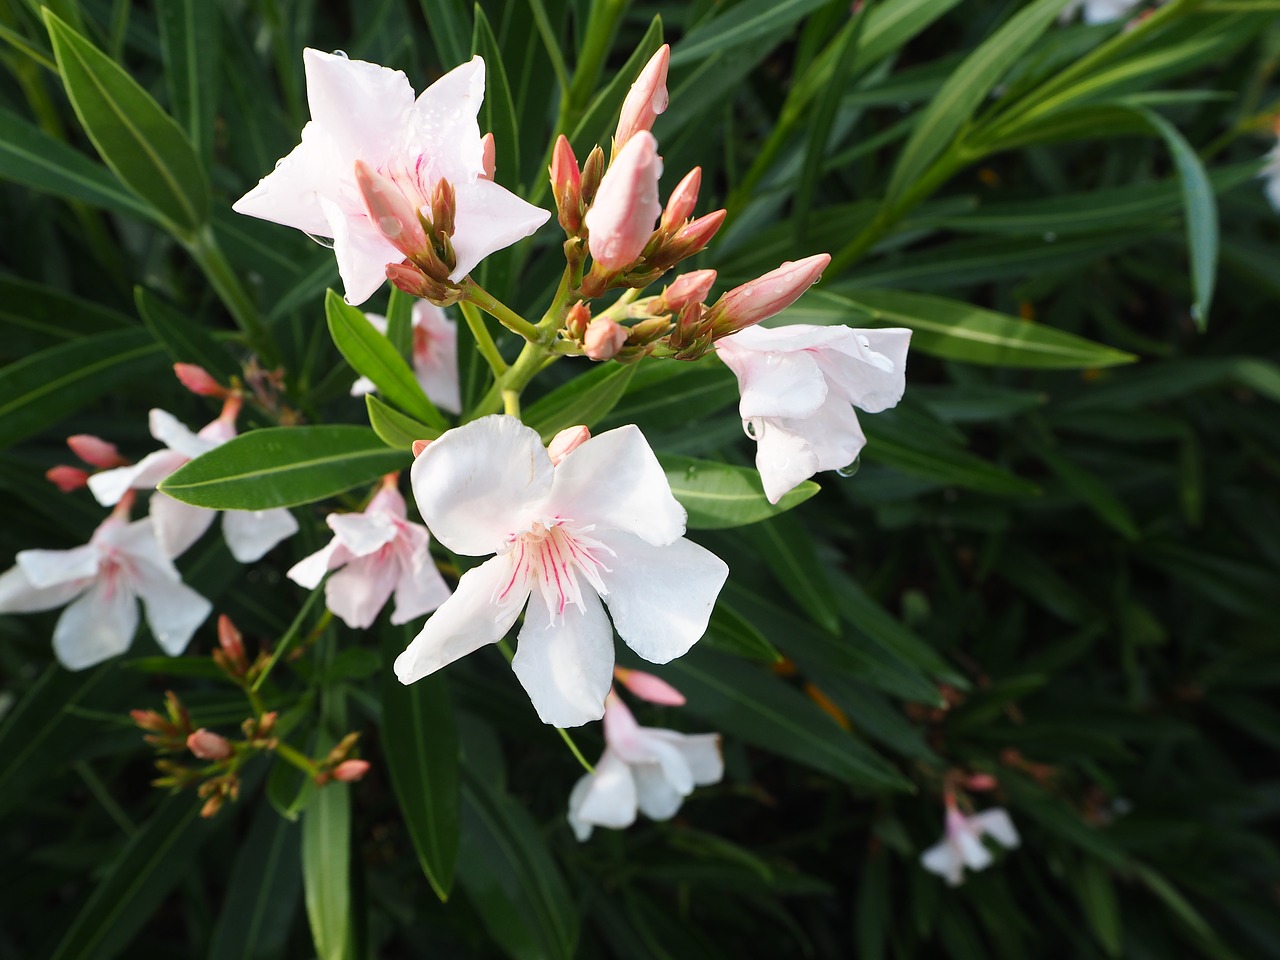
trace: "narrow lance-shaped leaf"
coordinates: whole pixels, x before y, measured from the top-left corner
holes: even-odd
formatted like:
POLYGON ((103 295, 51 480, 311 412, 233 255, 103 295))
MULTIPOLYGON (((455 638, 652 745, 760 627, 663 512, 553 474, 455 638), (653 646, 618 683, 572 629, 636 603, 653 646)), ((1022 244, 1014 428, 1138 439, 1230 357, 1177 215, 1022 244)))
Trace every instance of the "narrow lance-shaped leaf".
POLYGON ((758 473, 753 469, 694 458, 672 455, 658 455, 673 493, 687 511, 689 529, 707 529, 743 526, 786 511, 808 499, 818 491, 819 486, 811 481, 805 481, 789 492, 775 506, 766 499, 758 473))
POLYGON ((380 400, 374 394, 366 394, 365 399, 370 425, 375 432, 388 446, 402 450, 410 450, 416 440, 432 440, 437 438, 443 433, 439 429, 428 426, 396 410, 380 400))
POLYGON ((621 399, 637 368, 635 364, 602 364, 586 373, 578 376, 530 406, 526 411, 523 420, 540 433, 545 443, 562 429, 580 424, 592 427, 607 415, 621 399))

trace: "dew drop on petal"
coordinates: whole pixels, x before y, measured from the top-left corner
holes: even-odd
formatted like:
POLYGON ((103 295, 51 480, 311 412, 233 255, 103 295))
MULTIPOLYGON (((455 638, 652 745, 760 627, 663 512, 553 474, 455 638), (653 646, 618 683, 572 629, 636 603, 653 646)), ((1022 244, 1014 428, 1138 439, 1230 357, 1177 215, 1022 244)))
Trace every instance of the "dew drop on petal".
POLYGON ((397 217, 388 215, 379 218, 379 228, 383 235, 392 240, 402 232, 402 225, 397 217))
POLYGON ((836 473, 840 476, 846 478, 854 476, 858 471, 860 467, 860 456, 854 459, 850 464, 836 470, 836 473))
POLYGON ((345 59, 350 59, 346 51, 339 49, 335 49, 332 53, 332 55, 345 59))
POLYGON ((742 420, 744 433, 750 438, 758 441, 763 435, 765 427, 763 421, 759 418, 751 418, 742 420))
POLYGON ((333 240, 308 233, 304 234, 315 243, 327 249, 333 249, 334 247, 333 240))

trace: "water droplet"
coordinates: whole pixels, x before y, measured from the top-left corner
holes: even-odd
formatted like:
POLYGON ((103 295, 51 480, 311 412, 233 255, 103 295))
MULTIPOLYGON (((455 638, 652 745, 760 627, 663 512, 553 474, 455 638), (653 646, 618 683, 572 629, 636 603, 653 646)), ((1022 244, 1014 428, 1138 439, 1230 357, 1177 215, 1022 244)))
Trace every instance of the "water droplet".
POLYGON ((849 464, 836 470, 837 474, 842 477, 847 478, 854 476, 858 471, 860 467, 860 455, 849 464))
POLYGON ((389 239, 393 239, 400 235, 402 231, 402 226, 398 218, 394 216, 388 215, 379 218, 379 227, 383 235, 389 239))
POLYGON ((910 103, 906 101, 902 101, 898 103, 898 108, 901 113, 905 113, 909 112, 910 108, 910 103))
POLYGON ((760 418, 743 419, 743 429, 745 434, 750 438, 757 441, 763 436, 764 430, 764 421, 760 418))
POLYGON ((327 249, 334 249, 334 242, 330 239, 321 237, 308 233, 304 234, 315 243, 327 249))
POLYGON ((335 49, 332 53, 332 55, 345 59, 350 59, 346 51, 339 49, 335 49))
POLYGON ((1046 231, 1043 235, 1043 240, 1047 243, 1051 243, 1056 242, 1057 238, 1056 233, 1050 231, 1046 231))
POLYGON ((686 467, 685 474, 685 479, 690 480, 694 477, 697 472, 697 467, 693 465, 686 467))

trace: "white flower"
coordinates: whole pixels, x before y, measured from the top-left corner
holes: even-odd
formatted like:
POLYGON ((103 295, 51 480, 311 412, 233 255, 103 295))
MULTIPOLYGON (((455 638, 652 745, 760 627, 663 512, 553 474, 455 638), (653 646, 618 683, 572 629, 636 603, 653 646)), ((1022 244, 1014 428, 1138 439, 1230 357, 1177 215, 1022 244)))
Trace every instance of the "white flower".
POLYGON ((456 227, 451 239, 457 263, 449 278, 456 282, 466 276, 484 257, 529 235, 550 216, 484 177, 484 149, 476 118, 484 93, 484 62, 479 56, 447 73, 416 98, 404 72, 307 48, 303 54, 311 118, 302 131, 301 143, 262 181, 232 206, 236 211, 332 239, 348 303, 360 304, 383 284, 387 263, 399 263, 405 258, 367 213, 355 180, 355 161, 362 161, 397 187, 413 208, 430 213, 430 201, 438 181, 447 178, 456 193, 456 227))
POLYGON ((1274 211, 1280 212, 1280 141, 1266 154, 1265 163, 1259 174, 1265 180, 1264 191, 1274 211))
POLYGON ((958 886, 962 881, 963 869, 982 870, 991 864, 994 857, 982 842, 983 836, 989 836, 1008 849, 1014 849, 1020 845, 1020 838, 1004 808, 995 808, 967 817, 949 801, 946 814, 946 832, 940 842, 924 851, 921 857, 921 865, 927 870, 943 877, 950 886, 958 886))
MULTIPOLYGON (((158 408, 149 411, 149 428, 153 437, 165 444, 165 448, 147 455, 136 464, 99 472, 89 478, 88 487, 103 506, 114 506, 129 489, 151 489, 185 463, 217 447, 236 435, 235 418, 240 402, 236 399, 228 402, 219 418, 194 434, 172 415, 158 408)), ((227 510, 223 516, 223 533, 230 551, 237 562, 250 563, 259 559, 274 546, 299 530, 297 522, 286 508, 276 508, 262 511, 227 510)), ((219 511, 183 503, 157 491, 151 495, 149 509, 158 542, 169 559, 179 556, 198 539, 212 523, 219 511)))
POLYGON ((148 625, 162 649, 172 657, 182 653, 195 630, 212 610, 209 601, 182 583, 177 570, 158 545, 150 517, 130 523, 119 509, 99 526, 87 545, 69 550, 28 550, 17 553, 15 566, 0 576, 0 613, 36 612, 70 604, 58 619, 53 636, 54 651, 60 662, 71 671, 86 668, 127 650, 138 625, 137 599, 144 603, 148 625))
POLYGON ((768 499, 775 504, 788 491, 818 471, 844 468, 855 460, 866 441, 852 406, 874 414, 897 404, 905 389, 905 363, 911 331, 901 328, 856 330, 847 327, 797 324, 773 328, 749 327, 714 343, 719 356, 737 377, 741 395, 739 410, 747 431, 757 442, 756 464, 768 499))
POLYGON ((724 773, 718 734, 688 735, 660 729, 640 727, 619 696, 611 692, 606 700, 604 723, 606 748, 592 774, 583 775, 570 794, 568 820, 579 841, 588 840, 595 826, 623 829, 633 824, 638 811, 657 821, 671 818, 696 785, 703 786, 719 782, 724 773))
MULTIPOLYGON (((412 307, 412 365, 417 379, 429 399, 439 408, 455 414, 460 412, 461 405, 457 356, 457 328, 455 322, 447 317, 442 309, 424 300, 417 300, 412 307)), ((351 396, 359 396, 374 391, 374 384, 367 378, 361 377, 351 387, 351 396)), ((376 314, 365 314, 373 326, 385 335, 387 328, 387 318, 376 314)))
POLYGON ((336 536, 327 546, 296 564, 286 575, 304 588, 314 589, 328 571, 343 568, 326 582, 326 606, 349 626, 360 630, 370 626, 394 591, 396 605, 391 617, 392 624, 402 624, 436 609, 449 595, 449 589, 428 553, 429 535, 426 527, 407 521, 405 502, 395 486, 394 476, 390 476, 363 513, 330 513, 325 520, 336 536))
POLYGON ((442 545, 463 556, 497 555, 462 576, 455 593, 437 610, 395 664, 398 679, 408 684, 505 635, 529 602, 512 667, 543 721, 566 728, 602 717, 614 661, 612 631, 600 599, 606 600, 616 631, 631 648, 650 662, 664 663, 683 654, 704 634, 714 602, 728 574, 725 563, 683 536, 686 517, 651 449, 636 426, 621 427, 584 441, 553 465, 536 432, 513 418, 495 414, 448 432, 425 448, 412 467, 412 485, 423 519, 442 545))
POLYGON ((1059 13, 1059 21, 1065 23, 1073 19, 1077 12, 1083 11, 1082 19, 1087 24, 1094 25, 1112 22, 1125 18, 1137 7, 1141 4, 1143 0, 1073 0, 1059 13))

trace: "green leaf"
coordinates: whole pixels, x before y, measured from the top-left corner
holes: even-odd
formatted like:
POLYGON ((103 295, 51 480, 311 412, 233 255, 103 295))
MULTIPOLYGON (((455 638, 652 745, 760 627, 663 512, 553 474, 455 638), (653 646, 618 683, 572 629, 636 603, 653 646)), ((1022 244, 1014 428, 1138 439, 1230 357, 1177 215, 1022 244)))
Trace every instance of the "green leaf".
POLYGON ((142 286, 135 286, 134 291, 135 300, 140 315, 152 335, 174 361, 199 365, 217 378, 225 382, 232 376, 242 375, 239 366, 197 319, 169 305, 142 286))
POLYGON ((131 190, 148 203, 180 233, 192 236, 206 221, 209 208, 209 189, 205 172, 183 130, 125 70, 46 8, 43 13, 66 91, 79 120, 104 161, 131 190))
POLYGON ((942 358, 992 366, 1049 369, 1095 368, 1133 362, 1137 357, 1056 329, 942 297, 882 289, 858 289, 839 295, 819 291, 804 297, 799 308, 807 322, 864 322, 856 313, 869 314, 877 325, 902 325, 913 330, 911 349, 942 358))
POLYGON ((577 155, 584 160, 587 154, 593 146, 605 140, 630 87, 648 61, 663 43, 663 30, 660 16, 654 16, 632 54, 620 68, 608 85, 599 92, 568 137, 577 155))
POLYGON ((472 54, 483 56, 486 67, 484 99, 480 113, 481 129, 494 134, 496 154, 496 169, 503 178, 514 184, 520 170, 518 126, 511 88, 505 69, 503 56, 487 16, 480 4, 476 3, 473 9, 472 54))
POLYGON ((212 152, 218 84, 215 71, 219 50, 219 19, 217 6, 204 0, 159 0, 156 6, 166 78, 169 87, 172 112, 186 131, 196 154, 207 162, 212 152))
POLYGON ((761 557, 801 610, 830 633, 839 632, 839 616, 832 599, 830 585, 826 579, 824 565, 817 556, 814 539, 794 517, 778 515, 746 528, 742 535, 754 544, 756 554, 761 557))
POLYGON ((160 348, 144 330, 133 329, 86 337, 42 351, 0 369, 0 448, 8 446, 81 409, 109 391, 158 368, 162 355, 160 348))
POLYGON ((1082 861, 1076 877, 1076 886, 1082 909, 1098 941, 1109 958, 1122 956, 1123 940, 1120 910, 1114 885, 1107 868, 1094 859, 1087 858, 1082 861))
POLYGON ((208 960, 267 960, 282 955, 301 891, 300 855, 301 839, 298 825, 280 816, 268 805, 259 805, 236 857, 223 903, 213 933, 208 960))
MULTIPOLYGON (((315 800, 303 812, 301 832, 301 858, 306 909, 318 960, 347 960, 351 957, 352 913, 350 882, 351 811, 349 785, 339 782, 331 782, 318 790, 315 800)), ((320 746, 321 752, 332 745, 332 739, 320 746)))
POLYGON ((731 597, 721 596, 713 609, 706 634, 699 642, 713 649, 769 664, 780 663, 784 658, 753 623, 734 609, 731 597))
POLYGON ((413 347, 413 311, 416 299, 393 287, 390 293, 387 311, 387 328, 386 337, 398 354, 407 362, 411 362, 413 347))
POLYGON ((1128 540, 1132 542, 1139 538, 1139 531, 1127 507, 1110 486, 1102 479, 1084 468, 1056 449, 1047 441, 1033 443, 1036 453, 1065 486, 1090 508, 1101 519, 1128 540))
POLYGON ((0 276, 0 324, 4 325, 5 335, 0 345, 0 356, 19 358, 34 354, 47 347, 122 328, 136 328, 136 321, 132 318, 95 302, 72 296, 61 290, 14 278, 0 276))
POLYGON ((442 431, 422 423, 394 409, 372 394, 366 394, 365 399, 370 425, 375 432, 388 446, 402 450, 411 450, 415 440, 433 440, 441 435, 442 431))
MULTIPOLYGON (((384 670, 381 735, 385 759, 399 806, 422 868, 433 890, 442 902, 447 900, 453 883, 459 840, 459 750, 457 732, 446 678, 441 671, 407 686, 399 682, 392 670, 384 670)), ((387 650, 388 657, 400 652, 405 636, 401 631, 387 631, 392 641, 387 650)))
POLYGON ((739 395, 736 377, 722 363, 705 361, 697 363, 664 360, 659 362, 637 364, 637 370, 619 404, 603 421, 603 426, 614 426, 633 421, 647 432, 675 429, 688 425, 690 410, 697 409, 701 416, 708 416, 736 402, 739 395))
POLYGON ((1000 496, 1035 496, 1041 492, 1036 484, 951 444, 939 443, 929 437, 915 437, 892 428, 892 416, 862 417, 862 425, 868 441, 860 456, 870 461, 884 464, 907 474, 947 486, 953 485, 1000 496))
POLYGON ((827 0, 747 0, 731 6, 717 16, 700 24, 681 39, 672 50, 671 63, 672 68, 701 62, 710 56, 730 50, 756 40, 770 38, 776 43, 782 42, 799 20, 825 4, 827 0))
POLYGON ((857 55, 866 63, 874 63, 898 49, 958 4, 961 0, 885 0, 873 4, 866 10, 867 22, 859 39, 857 55))
POLYGON ((162 491, 185 503, 217 509, 260 510, 311 503, 377 480, 380 476, 409 466, 410 458, 406 452, 390 450, 378 436, 367 428, 345 425, 263 428, 237 437, 182 466, 161 484, 162 491))
POLYGON ((660 454, 659 458, 676 499, 686 508, 689 529, 710 529, 743 526, 784 512, 812 497, 820 489, 815 482, 805 481, 782 497, 778 504, 771 504, 765 496, 758 472, 753 469, 683 456, 660 454))
POLYGON ((466 61, 470 54, 469 38, 471 31, 464 5, 455 0, 420 0, 420 6, 428 26, 428 32, 435 46, 439 60, 447 69, 466 61))
POLYGON ((337 348, 355 371, 370 380, 387 400, 418 420, 444 430, 450 425, 427 397, 412 370, 386 337, 373 326, 359 309, 346 304, 340 295, 330 289, 326 293, 325 308, 329 331, 337 348))
POLYGON ((562 429, 581 424, 592 428, 618 404, 637 369, 638 364, 616 364, 606 363, 597 365, 584 374, 579 375, 528 407, 524 414, 524 421, 539 433, 544 443, 548 442, 562 429))

